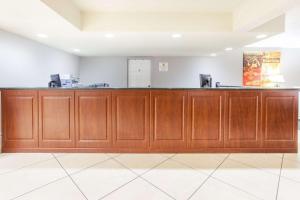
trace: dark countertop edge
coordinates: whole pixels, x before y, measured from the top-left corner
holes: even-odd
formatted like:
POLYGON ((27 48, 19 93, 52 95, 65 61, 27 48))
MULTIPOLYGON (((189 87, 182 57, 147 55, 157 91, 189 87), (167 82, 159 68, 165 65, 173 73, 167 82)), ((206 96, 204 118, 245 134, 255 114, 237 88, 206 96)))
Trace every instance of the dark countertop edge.
POLYGON ((249 87, 231 87, 211 88, 57 88, 37 87, 7 87, 5 88, 0 88, 0 92, 2 90, 300 90, 300 88, 286 87, 277 88, 249 87))

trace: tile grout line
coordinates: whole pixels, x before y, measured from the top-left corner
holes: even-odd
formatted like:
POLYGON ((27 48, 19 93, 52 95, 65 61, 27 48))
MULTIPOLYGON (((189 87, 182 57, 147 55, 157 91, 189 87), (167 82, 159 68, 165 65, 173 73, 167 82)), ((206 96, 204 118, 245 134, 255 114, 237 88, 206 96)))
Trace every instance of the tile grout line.
POLYGON ((76 183, 70 175, 62 165, 55 155, 53 153, 52 155, 56 160, 62 168, 73 183, 75 186, 84 197, 86 200, 88 200, 88 198, 87 197, 76 183))
POLYGON ((284 153, 282 156, 282 159, 280 171, 278 182, 276 194, 276 196, 275 200, 279 199, 278 198, 279 189, 280 185, 281 178, 282 170, 284 159, 284 153))
POLYGON ((107 159, 100 161, 89 166, 81 169, 72 173, 69 174, 70 176, 75 175, 84 171, 97 165, 108 161, 113 159, 111 158, 107 158, 107 159))
POLYGON ((59 181, 64 179, 68 177, 67 175, 65 176, 64 176, 60 178, 54 180, 50 182, 35 188, 22 194, 12 198, 9 200, 14 200, 19 198, 25 195, 40 189, 47 186, 51 184, 59 181))
POLYGON ((20 170, 24 168, 29 167, 33 165, 39 164, 45 162, 49 161, 55 158, 52 158, 54 157, 44 160, 38 161, 27 165, 21 166, 23 167, 16 168, 12 170, 6 172, 0 173, 0 176, 3 175, 7 174, 20 170))
POLYGON ((135 172, 125 165, 119 161, 115 159, 114 160, 131 171, 137 175, 139 176, 136 178, 140 178, 148 183, 159 190, 160 191, 168 196, 173 199, 176 199, 171 195, 169 194, 165 191, 158 187, 154 184, 149 181, 143 177, 142 176, 150 171, 155 168, 161 165, 167 161, 172 159, 176 154, 173 155, 169 157, 165 157, 166 159, 152 167, 144 172, 140 174, 139 174, 135 172))
POLYGON ((201 188, 208 180, 208 179, 212 177, 212 176, 223 163, 229 158, 230 154, 228 154, 223 160, 213 171, 214 172, 211 172, 208 176, 200 185, 187 199, 188 200, 190 200, 201 188))
MULTIPOLYGON (((197 168, 193 167, 186 163, 182 161, 176 160, 171 158, 171 160, 177 163, 185 166, 203 175, 207 176, 211 174, 213 172, 207 173, 201 171, 197 168)), ((224 159, 229 155, 227 155, 222 159, 224 159)))
POLYGON ((262 198, 255 195, 247 191, 243 190, 243 189, 229 183, 219 178, 212 176, 211 178, 216 180, 235 189, 247 194, 257 199, 263 200, 262 198))
POLYGON ((105 198, 113 193, 118 190, 130 183, 139 178, 137 175, 135 178, 123 184, 112 191, 106 194, 98 199, 99 200, 105 199, 105 198))
MULTIPOLYGON (((17 197, 12 198, 11 200, 14 200, 32 192, 33 192, 47 186, 53 183, 57 182, 61 180, 69 177, 70 176, 66 175, 62 177, 54 180, 50 182, 35 188, 22 194, 17 196, 17 197)), ((81 172, 94 166, 103 162, 105 162, 112 159, 112 157, 108 155, 107 154, 108 158, 102 161, 100 161, 92 165, 75 172, 70 174, 71 175, 73 175, 81 172)), ((43 161, 39 161, 35 163, 30 164, 20 168, 13 170, 14 171, 19 170, 32 165, 37 164, 51 160, 55 160, 54 154, 50 154, 52 153, 49 154, 53 157, 51 158, 43 161)), ((11 172, 6 172, 2 174, 10 173, 13 171, 9 171, 11 172)), ((119 155, 115 156, 113 157, 118 157, 119 155)), ((0 176, 2 175, 1 173, 0 176)))
POLYGON ((263 169, 264 168, 260 168, 250 164, 248 164, 242 161, 240 161, 236 159, 229 158, 229 160, 239 163, 248 167, 254 168, 262 171, 269 174, 277 176, 279 176, 281 175, 271 172, 268 171, 263 169))
POLYGON ((142 177, 142 175, 143 175, 155 168, 169 160, 177 154, 175 154, 169 157, 165 157, 163 156, 165 159, 161 162, 152 167, 146 171, 140 174, 139 174, 135 172, 131 169, 116 159, 112 158, 113 160, 125 168, 129 170, 136 175, 138 176, 134 178, 134 179, 126 183, 112 191, 99 199, 100 200, 104 199, 105 198, 118 190, 135 180, 139 178, 140 178, 154 187, 166 195, 173 199, 176 199, 169 194, 158 187, 142 177))

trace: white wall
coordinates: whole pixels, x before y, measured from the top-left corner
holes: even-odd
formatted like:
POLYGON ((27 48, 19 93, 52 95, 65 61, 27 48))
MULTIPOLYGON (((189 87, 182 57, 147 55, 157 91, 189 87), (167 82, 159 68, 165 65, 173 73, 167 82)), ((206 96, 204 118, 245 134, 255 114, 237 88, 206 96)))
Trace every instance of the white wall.
MULTIPOLYGON (((234 52, 234 56, 222 56, 214 58, 208 57, 140 57, 143 59, 150 59, 152 62, 152 87, 162 88, 163 87, 173 87, 182 88, 186 87, 193 88, 198 88, 200 84, 199 81, 199 73, 205 73, 212 74, 214 81, 220 81, 225 84, 234 85, 242 85, 242 67, 236 67, 238 66, 242 66, 242 57, 238 56, 239 52, 234 52), (169 72, 159 72, 158 66, 159 62, 169 62, 169 72)), ((80 78, 82 83, 87 84, 99 82, 107 82, 113 87, 127 87, 127 60, 131 58, 135 59, 139 57, 80 57, 80 78)))
POLYGON ((0 30, 0 87, 47 87, 50 80, 50 74, 58 73, 65 74, 72 74, 77 76, 79 71, 79 57, 52 48, 22 37, 0 30))
POLYGON ((109 83, 111 87, 127 87, 127 57, 81 57, 80 60, 80 71, 79 69, 81 83, 86 84, 97 83, 106 82, 104 83, 109 83))
MULTIPOLYGON (((172 87, 185 88, 183 87, 195 88, 199 88, 199 74, 202 73, 212 74, 214 84, 217 80, 218 81, 226 85, 242 85, 242 77, 243 55, 243 51, 254 51, 259 49, 238 49, 216 57, 147 57, 152 60, 152 87, 172 87), (169 62, 169 72, 159 72, 158 67, 159 62, 169 62)), ((80 75, 82 82, 86 83, 99 82, 106 82, 110 83, 112 87, 127 87, 127 57, 87 57, 81 58, 80 65, 80 75)), ((300 80, 299 76, 300 72, 300 49, 280 49, 282 53, 281 70, 287 82, 282 85, 285 86, 300 86, 300 80)), ((262 49, 265 50, 276 50, 274 49, 262 49)))

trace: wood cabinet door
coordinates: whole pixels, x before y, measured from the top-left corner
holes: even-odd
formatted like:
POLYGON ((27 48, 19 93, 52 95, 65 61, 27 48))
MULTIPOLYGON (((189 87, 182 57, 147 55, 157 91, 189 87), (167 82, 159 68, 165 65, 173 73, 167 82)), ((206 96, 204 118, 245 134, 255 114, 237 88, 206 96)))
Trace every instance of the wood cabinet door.
POLYGON ((182 90, 172 90, 174 91, 166 90, 160 90, 156 91, 151 91, 151 139, 150 143, 152 149, 158 149, 167 150, 175 152, 187 147, 187 107, 188 103, 187 96, 187 92, 182 90))
POLYGON ((221 148, 224 144, 223 134, 224 128, 224 112, 225 92, 219 91, 189 91, 188 94, 189 109, 188 116, 188 139, 189 147, 193 149, 199 149, 204 148, 217 147, 221 148))
POLYGON ((76 146, 83 148, 95 148, 110 147, 112 139, 111 138, 111 91, 98 91, 75 91, 75 113, 76 135, 76 146))
POLYGON ((17 148, 38 148, 38 96, 36 91, 26 90, 5 90, 2 97, 3 103, 2 107, 3 111, 3 137, 4 148, 8 148, 12 149, 17 148))
POLYGON ((112 116, 113 144, 115 147, 131 149, 147 149, 149 145, 149 123, 150 119, 149 115, 150 105, 150 92, 147 90, 121 90, 117 91, 112 91, 112 116))
POLYGON ((298 117, 298 91, 267 91, 263 93, 263 147, 279 148, 293 148, 297 147, 298 117))
POLYGON ((230 91, 228 93, 225 118, 225 147, 242 148, 251 148, 260 147, 262 139, 261 134, 261 96, 260 92, 256 91, 230 91))
POLYGON ((66 148, 75 147, 74 118, 74 91, 70 90, 40 90, 39 93, 39 144, 41 148, 66 148))

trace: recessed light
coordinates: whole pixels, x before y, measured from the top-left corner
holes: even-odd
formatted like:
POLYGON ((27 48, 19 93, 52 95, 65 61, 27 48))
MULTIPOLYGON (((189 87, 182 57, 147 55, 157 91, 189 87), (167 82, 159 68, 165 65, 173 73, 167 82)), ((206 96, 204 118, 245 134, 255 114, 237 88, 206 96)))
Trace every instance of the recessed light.
POLYGON ((215 53, 211 53, 210 56, 212 57, 216 57, 218 55, 215 53))
POLYGON ((106 36, 104 37, 109 38, 114 38, 116 36, 114 34, 108 33, 104 35, 106 36))
POLYGON ((74 48, 76 49, 73 49, 74 52, 80 52, 80 49, 74 48))
POLYGON ((257 39, 261 39, 267 37, 267 35, 265 34, 260 34, 262 35, 257 35, 256 37, 257 39))
POLYGON ((229 47, 225 48, 225 51, 232 51, 234 49, 232 47, 229 47))
POLYGON ((48 38, 48 35, 40 33, 36 35, 37 37, 42 38, 48 38))
POLYGON ((176 33, 172 34, 172 37, 175 38, 181 38, 182 36, 182 34, 176 33))

